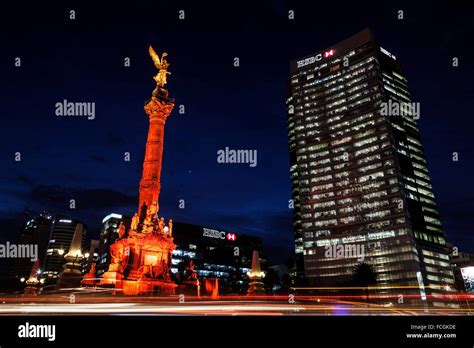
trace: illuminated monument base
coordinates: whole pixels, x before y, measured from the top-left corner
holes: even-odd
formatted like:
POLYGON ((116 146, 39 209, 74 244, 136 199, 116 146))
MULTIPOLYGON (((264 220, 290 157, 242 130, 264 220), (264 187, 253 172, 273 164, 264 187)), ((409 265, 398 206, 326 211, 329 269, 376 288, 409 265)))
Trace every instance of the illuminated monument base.
POLYGON ((108 272, 104 273, 101 284, 115 287, 117 290, 121 290, 124 295, 168 295, 173 294, 177 285, 171 281, 169 271, 169 263, 171 258, 171 254, 175 247, 173 240, 166 232, 160 233, 158 229, 157 233, 141 233, 134 231, 129 231, 129 237, 120 239, 112 245, 110 250, 112 258, 112 262, 109 268, 108 272))

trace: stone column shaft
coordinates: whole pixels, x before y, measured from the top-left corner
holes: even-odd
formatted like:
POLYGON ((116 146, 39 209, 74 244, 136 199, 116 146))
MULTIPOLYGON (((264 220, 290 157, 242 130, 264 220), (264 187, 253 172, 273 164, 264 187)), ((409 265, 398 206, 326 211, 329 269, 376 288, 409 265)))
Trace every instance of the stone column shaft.
POLYGON ((164 126, 167 118, 170 114, 175 104, 170 100, 159 99, 153 96, 145 106, 145 111, 149 117, 149 125, 142 176, 139 188, 139 205, 138 209, 139 215, 144 204, 148 208, 152 202, 156 202, 159 208, 158 202, 161 186, 160 180, 161 176, 163 150, 164 134, 164 126))

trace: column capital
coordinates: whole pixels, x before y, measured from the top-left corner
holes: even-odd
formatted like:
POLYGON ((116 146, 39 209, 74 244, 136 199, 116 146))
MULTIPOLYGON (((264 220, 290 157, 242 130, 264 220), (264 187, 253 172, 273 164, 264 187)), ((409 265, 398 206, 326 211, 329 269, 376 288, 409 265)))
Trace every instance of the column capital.
POLYGON ((144 107, 145 111, 151 118, 158 117, 163 119, 163 122, 169 116, 174 106, 174 102, 171 100, 161 100, 153 96, 152 96, 150 100, 146 103, 144 107))

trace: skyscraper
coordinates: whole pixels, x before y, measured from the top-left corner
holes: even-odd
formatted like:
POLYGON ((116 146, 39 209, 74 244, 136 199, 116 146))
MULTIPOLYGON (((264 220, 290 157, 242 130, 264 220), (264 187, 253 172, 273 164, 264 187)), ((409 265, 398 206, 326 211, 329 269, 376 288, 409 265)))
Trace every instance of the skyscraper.
MULTIPOLYGON (((41 278, 44 278, 46 284, 51 284, 56 283, 59 275, 63 270, 63 266, 66 262, 64 256, 69 252, 69 248, 76 229, 76 225, 80 224, 81 222, 75 219, 62 215, 57 215, 52 224, 50 238, 46 252, 46 256, 42 268, 41 278)), ((82 247, 84 250, 87 233, 87 226, 83 224, 82 241, 82 247)))
POLYGON ((442 230, 416 121, 420 114, 419 104, 413 104, 398 58, 387 50, 379 46, 369 30, 365 29, 357 34, 324 50, 291 62, 291 76, 287 101, 292 190, 294 210, 295 249, 300 271, 315 284, 339 285, 349 282, 356 264, 369 263, 377 274, 377 283, 386 289, 380 292, 389 293, 392 286, 412 286, 421 299, 426 300, 427 293, 434 304, 444 305, 435 298, 454 285, 444 234, 442 230))
MULTIPOLYGON (((102 221, 102 229, 100 234, 100 238, 98 251, 99 255, 98 262, 96 266, 96 272, 99 277, 108 269, 110 262, 110 246, 115 242, 118 237, 118 231, 120 223, 124 218, 121 214, 111 213, 106 216, 102 221)), ((128 221, 130 219, 127 217, 128 221)))
MULTIPOLYGON (((19 239, 18 244, 29 244, 38 245, 38 257, 40 265, 44 261, 46 250, 49 240, 51 227, 53 220, 52 216, 48 212, 43 212, 37 215, 28 216, 19 239)), ((20 278, 28 279, 35 261, 28 258, 19 258, 15 259, 11 277, 15 279, 14 285, 20 285, 20 278)))

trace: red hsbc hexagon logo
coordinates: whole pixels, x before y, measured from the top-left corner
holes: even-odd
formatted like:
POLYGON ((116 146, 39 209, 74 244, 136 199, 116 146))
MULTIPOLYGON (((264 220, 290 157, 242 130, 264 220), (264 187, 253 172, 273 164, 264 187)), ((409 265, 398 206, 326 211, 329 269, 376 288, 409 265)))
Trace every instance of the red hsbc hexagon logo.
POLYGON ((324 57, 326 58, 333 55, 335 52, 335 50, 333 49, 330 50, 324 53, 324 57))
POLYGON ((228 233, 226 237, 227 239, 231 241, 235 241, 237 237, 236 236, 234 233, 228 233))

